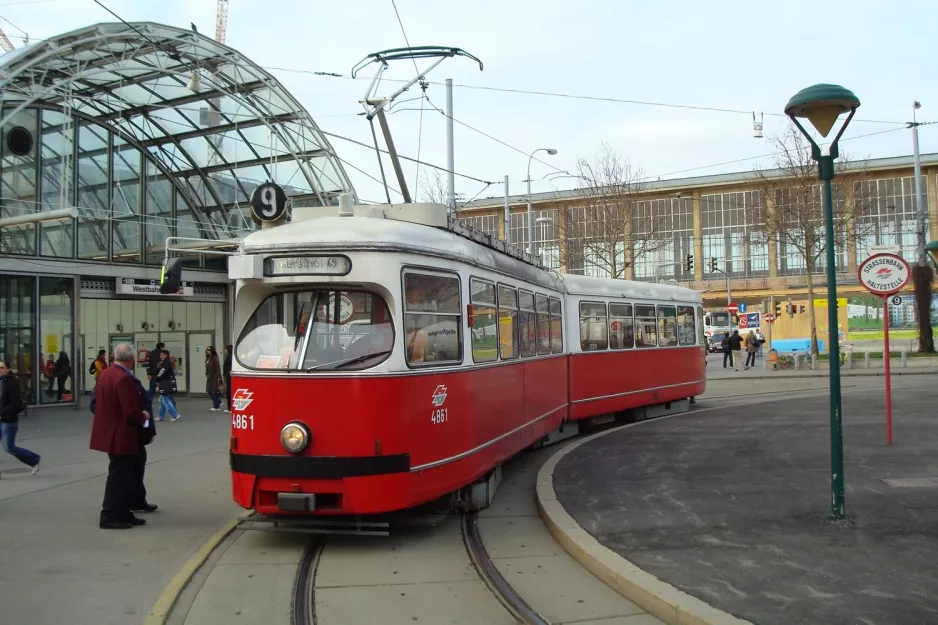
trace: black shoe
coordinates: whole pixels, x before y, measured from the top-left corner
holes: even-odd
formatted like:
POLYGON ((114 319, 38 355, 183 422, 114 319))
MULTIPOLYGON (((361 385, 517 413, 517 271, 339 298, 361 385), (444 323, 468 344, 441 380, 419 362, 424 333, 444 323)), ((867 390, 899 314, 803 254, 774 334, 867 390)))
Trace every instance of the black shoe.
POLYGON ((133 512, 153 512, 158 509, 158 505, 154 504, 145 504, 140 507, 131 508, 133 512))
POLYGON ((148 522, 144 519, 143 519, 136 517, 131 517, 126 521, 130 524, 134 526, 139 526, 144 525, 148 522))
POLYGON ((134 526, 130 523, 122 521, 99 521, 99 529, 128 529, 134 526))

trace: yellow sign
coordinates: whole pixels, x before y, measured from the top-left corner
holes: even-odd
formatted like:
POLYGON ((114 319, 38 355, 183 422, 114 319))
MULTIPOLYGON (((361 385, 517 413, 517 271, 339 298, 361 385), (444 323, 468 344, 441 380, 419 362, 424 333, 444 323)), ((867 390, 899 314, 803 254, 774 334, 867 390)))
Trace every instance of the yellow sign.
POLYGON ((58 335, 45 335, 45 350, 47 354, 53 354, 58 355, 59 350, 58 345, 58 335))
MULTIPOLYGON (((828 299, 814 299, 814 308, 828 308, 828 299)), ((847 298, 837 298, 837 304, 838 308, 846 307, 848 304, 847 298)))

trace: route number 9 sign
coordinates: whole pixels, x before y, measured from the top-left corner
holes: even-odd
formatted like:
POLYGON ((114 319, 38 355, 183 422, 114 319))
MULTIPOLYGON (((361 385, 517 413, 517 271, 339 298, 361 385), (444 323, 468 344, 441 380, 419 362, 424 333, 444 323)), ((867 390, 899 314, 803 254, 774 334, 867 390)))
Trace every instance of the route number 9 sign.
POLYGON ((256 221, 261 222, 274 222, 278 221, 284 217, 286 210, 286 196, 284 190, 278 184, 271 182, 267 182, 255 188, 251 196, 252 213, 256 221))

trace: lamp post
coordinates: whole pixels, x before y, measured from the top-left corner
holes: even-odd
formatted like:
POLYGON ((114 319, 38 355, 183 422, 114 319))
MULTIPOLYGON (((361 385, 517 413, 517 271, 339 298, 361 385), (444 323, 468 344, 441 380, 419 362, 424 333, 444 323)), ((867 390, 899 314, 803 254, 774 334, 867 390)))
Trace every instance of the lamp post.
POLYGON ((819 179, 824 183, 823 195, 825 220, 829 324, 830 395, 831 459, 831 511, 834 519, 843 519, 845 515, 844 496, 842 412, 839 352, 835 252, 831 181, 835 176, 834 161, 839 155, 838 142, 860 104, 858 98, 850 91, 841 86, 828 84, 818 84, 799 91, 786 105, 785 112, 809 141, 812 149, 812 159, 818 162, 819 179), (848 115, 830 146, 828 155, 822 155, 819 146, 796 118, 807 118, 822 136, 827 137, 838 118, 846 111, 848 115))
POLYGON ((531 184, 530 169, 534 154, 540 151, 544 151, 551 155, 556 155, 558 150, 551 148, 540 148, 535 150, 530 154, 527 172, 527 211, 526 215, 527 225, 527 235, 528 241, 527 252, 531 255, 533 248, 533 225, 531 199, 531 184))

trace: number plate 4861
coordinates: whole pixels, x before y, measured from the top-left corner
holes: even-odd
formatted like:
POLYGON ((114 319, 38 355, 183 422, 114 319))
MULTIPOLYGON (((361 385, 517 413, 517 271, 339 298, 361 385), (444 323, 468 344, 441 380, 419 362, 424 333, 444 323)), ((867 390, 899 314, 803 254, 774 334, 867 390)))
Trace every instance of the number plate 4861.
POLYGON ((434 424, 440 424, 446 422, 448 419, 448 408, 439 408, 441 409, 436 409, 431 412, 431 422, 434 424))
POLYGON ((238 430, 254 430, 254 416, 252 415, 232 414, 232 428, 238 430))

